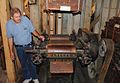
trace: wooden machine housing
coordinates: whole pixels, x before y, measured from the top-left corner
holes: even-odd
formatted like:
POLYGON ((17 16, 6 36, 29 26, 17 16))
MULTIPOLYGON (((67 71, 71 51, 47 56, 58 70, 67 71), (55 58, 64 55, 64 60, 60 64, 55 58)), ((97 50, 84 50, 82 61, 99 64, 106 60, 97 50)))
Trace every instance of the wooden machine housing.
POLYGON ((50 35, 50 40, 47 46, 47 48, 48 56, 47 56, 50 60, 50 73, 55 74, 56 74, 69 73, 67 74, 73 73, 73 59, 76 58, 76 49, 73 43, 69 40, 69 36, 57 35, 52 35, 51 37, 50 35))
POLYGON ((46 0, 45 4, 46 2, 46 10, 51 10, 64 11, 74 11, 72 12, 77 11, 81 11, 82 5, 82 0, 46 0))

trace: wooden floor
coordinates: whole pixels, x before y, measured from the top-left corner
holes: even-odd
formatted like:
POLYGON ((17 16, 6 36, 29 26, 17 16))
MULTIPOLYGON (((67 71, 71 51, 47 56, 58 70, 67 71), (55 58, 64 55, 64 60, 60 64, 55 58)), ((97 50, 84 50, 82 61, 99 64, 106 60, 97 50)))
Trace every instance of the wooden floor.
POLYGON ((0 83, 8 83, 7 74, 5 70, 2 70, 1 66, 0 69, 0 83))

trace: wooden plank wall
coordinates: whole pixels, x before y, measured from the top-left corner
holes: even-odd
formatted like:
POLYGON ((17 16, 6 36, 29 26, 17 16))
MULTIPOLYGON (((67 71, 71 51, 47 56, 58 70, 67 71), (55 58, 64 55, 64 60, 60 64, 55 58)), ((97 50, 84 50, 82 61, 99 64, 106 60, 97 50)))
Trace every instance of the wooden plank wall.
POLYGON ((60 34, 70 34, 74 28, 76 32, 77 32, 79 28, 85 28, 89 31, 90 24, 91 14, 91 10, 92 0, 83 0, 82 5, 83 3, 82 11, 81 15, 80 13, 72 15, 74 14, 70 13, 63 13, 61 14, 62 18, 58 18, 57 16, 56 20, 57 18, 57 24, 53 24, 55 23, 55 19, 52 19, 52 16, 50 20, 49 18, 49 21, 50 27, 57 27, 53 29, 57 29, 53 31, 57 31, 53 33, 60 34), (51 24, 52 22, 52 26, 51 24))
POLYGON ((30 5, 30 20, 31 20, 33 24, 36 29, 36 30, 40 31, 41 26, 40 28, 41 24, 40 26, 41 23, 40 22, 40 12, 38 12, 42 10, 38 8, 40 8, 39 2, 40 4, 39 0, 37 0, 36 4, 30 5))
POLYGON ((11 7, 18 7, 23 13, 23 0, 8 0, 10 3, 11 7))
MULTIPOLYGON (((97 23, 94 24, 96 24, 94 30, 92 30, 96 33, 100 33, 101 29, 104 29, 105 22, 110 18, 113 16, 118 15, 118 13, 120 6, 119 7, 120 0, 83 0, 82 5, 82 9, 81 14, 76 14, 74 15, 70 13, 63 13, 61 14, 62 18, 61 19, 57 17, 55 18, 52 18, 51 14, 49 15, 44 11, 45 7, 45 0, 37 0, 37 4, 31 5, 30 6, 30 18, 32 21, 36 29, 40 31, 42 30, 46 30, 49 34, 50 33, 49 30, 50 32, 50 27, 52 27, 57 30, 53 30, 56 31, 51 33, 62 34, 70 34, 74 28, 76 32, 77 32, 79 28, 84 28, 88 29, 89 32, 90 30, 90 26, 91 14, 91 10, 92 2, 94 1, 96 5, 95 17, 93 18, 97 19, 98 16, 100 16, 97 23), (57 20, 56 22, 54 21, 57 20), (55 23, 57 24, 54 24, 55 23)), ((25 9, 21 6, 23 5, 22 2, 26 0, 14 0, 16 1, 10 0, 11 4, 13 4, 18 7, 22 10, 25 9), (15 5, 15 3, 18 3, 19 2, 21 3, 20 7, 19 5, 15 5)), ((55 17, 55 15, 53 16, 55 17)))
POLYGON ((65 34, 69 34, 71 33, 73 29, 75 29, 77 33, 78 28, 87 28, 88 30, 89 31, 90 31, 90 27, 91 23, 90 24, 91 16, 91 11, 92 1, 94 1, 96 10, 95 11, 94 24, 95 26, 93 28, 93 32, 96 33, 100 34, 101 33, 101 29, 104 29, 105 24, 106 20, 107 22, 111 17, 116 16, 120 13, 119 10, 120 12, 120 0, 83 0, 82 5, 83 3, 82 8, 82 10, 81 14, 76 14, 76 15, 65 13, 62 14, 63 18, 62 16, 62 32, 60 33, 65 34))
POLYGON ((95 33, 101 34, 101 30, 103 30, 105 25, 106 20, 107 21, 114 16, 118 16, 120 14, 119 9, 120 11, 120 0, 96 0, 97 4, 96 2, 96 7, 99 7, 97 8, 96 9, 97 12, 95 14, 97 15, 95 16, 100 15, 100 19, 99 20, 96 24, 94 30, 95 33))
MULTIPOLYGON (((100 29, 100 19, 102 16, 101 17, 102 11, 103 7, 102 9, 103 5, 103 0, 96 0, 95 5, 96 5, 95 9, 96 9, 95 11, 95 15, 94 19, 97 19, 98 17, 98 21, 97 21, 95 25, 94 23, 94 27, 93 32, 95 33, 99 33, 100 29)), ((91 24, 92 24, 92 23, 91 22, 91 24)))

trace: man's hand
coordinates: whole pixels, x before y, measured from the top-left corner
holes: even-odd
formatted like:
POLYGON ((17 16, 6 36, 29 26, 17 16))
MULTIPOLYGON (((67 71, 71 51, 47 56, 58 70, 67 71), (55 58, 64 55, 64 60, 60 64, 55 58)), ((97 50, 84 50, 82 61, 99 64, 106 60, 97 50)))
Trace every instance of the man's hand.
POLYGON ((40 40, 44 41, 45 39, 45 37, 43 36, 39 36, 40 40))
POLYGON ((8 42, 10 51, 10 56, 11 60, 15 60, 15 56, 13 50, 13 39, 12 38, 8 38, 8 42))
POLYGON ((16 60, 15 59, 15 56, 13 52, 11 52, 10 56, 12 61, 16 60))

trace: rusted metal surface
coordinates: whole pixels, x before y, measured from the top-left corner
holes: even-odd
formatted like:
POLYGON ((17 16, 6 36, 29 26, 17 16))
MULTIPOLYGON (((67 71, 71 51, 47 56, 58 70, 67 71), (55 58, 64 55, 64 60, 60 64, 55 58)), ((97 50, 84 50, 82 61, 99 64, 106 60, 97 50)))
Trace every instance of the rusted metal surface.
POLYGON ((46 10, 54 10, 67 11, 81 11, 82 4, 82 0, 46 0, 46 10))
POLYGON ((60 54, 62 53, 63 57, 65 54, 75 54, 76 53, 76 49, 74 45, 71 41, 65 39, 68 39, 70 37, 64 36, 60 37, 62 36, 52 36, 52 38, 58 38, 56 40, 52 40, 51 42, 51 40, 48 42, 47 49, 48 56, 52 56, 52 54, 57 54, 55 53, 60 54), (61 40, 58 39, 63 39, 61 40))
POLYGON ((73 62, 71 61, 64 62, 60 61, 53 61, 55 62, 50 62, 50 72, 54 74, 55 72, 56 74, 63 73, 73 73, 73 62))
POLYGON ((48 54, 51 53, 76 53, 76 49, 74 45, 70 42, 68 41, 50 41, 48 45, 47 46, 48 54))
POLYGON ((76 52, 76 51, 74 46, 65 46, 67 45, 61 46, 60 46, 53 45, 49 46, 47 50, 48 50, 48 54, 51 53, 66 53, 75 54, 76 52))
POLYGON ((73 43, 69 40, 69 36, 63 35, 54 35, 50 36, 50 41, 48 42, 47 49, 48 56, 46 57, 51 58, 53 59, 50 61, 50 73, 56 74, 65 73, 73 73, 73 63, 72 59, 75 58, 76 50, 76 49, 73 43))
POLYGON ((74 46, 74 44, 70 41, 62 40, 64 41, 60 40, 62 41, 57 40, 55 41, 49 41, 48 45, 46 46, 53 46, 51 45, 56 46, 74 46))
POLYGON ((69 42, 69 35, 50 35, 49 39, 52 41, 53 40, 68 40, 69 42))

